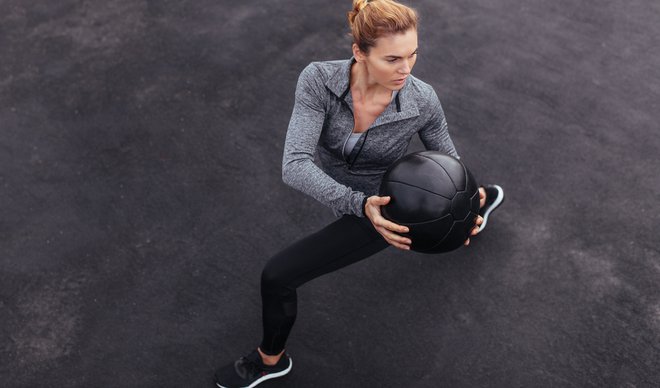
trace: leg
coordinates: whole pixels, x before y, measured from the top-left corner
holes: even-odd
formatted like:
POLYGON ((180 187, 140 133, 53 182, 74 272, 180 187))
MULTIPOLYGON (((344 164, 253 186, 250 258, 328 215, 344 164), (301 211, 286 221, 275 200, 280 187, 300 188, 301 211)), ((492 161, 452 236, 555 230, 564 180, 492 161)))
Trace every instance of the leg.
POLYGON ((285 343, 295 321, 297 310, 297 300, 296 289, 307 281, 364 259, 385 248, 389 245, 373 227, 368 219, 354 216, 344 216, 321 230, 296 242, 271 258, 266 265, 262 274, 261 287, 263 310, 263 323, 264 331, 260 349, 266 356, 278 356, 284 349, 285 343))

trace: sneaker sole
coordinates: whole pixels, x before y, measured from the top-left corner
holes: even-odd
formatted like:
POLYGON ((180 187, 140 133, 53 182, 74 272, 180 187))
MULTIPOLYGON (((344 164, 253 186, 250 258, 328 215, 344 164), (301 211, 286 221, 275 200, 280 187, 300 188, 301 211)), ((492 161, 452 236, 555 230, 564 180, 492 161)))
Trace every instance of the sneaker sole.
MULTIPOLYGON (((289 358, 289 366, 284 370, 280 372, 268 374, 256 380, 251 384, 250 385, 245 387, 240 387, 243 388, 252 388, 265 381, 271 379, 283 376, 289 373, 292 367, 292 360, 293 359, 289 358)), ((223 386, 216 382, 216 386, 220 388, 228 388, 223 386)))
POLYGON ((493 203, 489 209, 484 213, 482 225, 481 223, 480 227, 480 231, 483 231, 487 223, 488 217, 490 213, 498 207, 500 206, 504 199, 504 193, 502 188, 498 185, 492 185, 492 186, 497 188, 498 192, 498 195, 493 203))

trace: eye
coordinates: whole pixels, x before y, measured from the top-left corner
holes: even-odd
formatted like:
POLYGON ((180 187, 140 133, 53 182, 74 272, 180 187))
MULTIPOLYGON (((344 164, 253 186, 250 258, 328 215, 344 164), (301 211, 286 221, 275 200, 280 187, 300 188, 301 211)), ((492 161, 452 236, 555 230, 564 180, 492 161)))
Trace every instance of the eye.
POLYGON ((388 59, 387 62, 392 63, 396 62, 398 59, 399 58, 395 58, 393 59, 388 59))

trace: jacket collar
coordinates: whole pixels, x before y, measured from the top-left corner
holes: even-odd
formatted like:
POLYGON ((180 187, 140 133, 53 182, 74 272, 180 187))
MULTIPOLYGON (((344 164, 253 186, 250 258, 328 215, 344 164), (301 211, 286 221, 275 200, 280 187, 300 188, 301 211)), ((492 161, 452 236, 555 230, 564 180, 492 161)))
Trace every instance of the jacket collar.
POLYGON ((352 57, 348 60, 342 61, 340 65, 335 72, 328 80, 325 85, 338 97, 341 97, 349 87, 351 65, 355 63, 355 59, 356 58, 352 57))
MULTIPOLYGON (((419 115, 417 100, 414 91, 410 86, 411 79, 409 78, 402 89, 400 89, 397 96, 383 114, 374 122, 374 126, 388 122, 401 120, 419 115), (397 100, 400 105, 400 111, 397 111, 397 100)), ((334 74, 333 73, 325 84, 338 98, 343 98, 349 105, 352 111, 352 97, 349 91, 351 66, 355 61, 355 57, 349 59, 341 62, 334 74)))

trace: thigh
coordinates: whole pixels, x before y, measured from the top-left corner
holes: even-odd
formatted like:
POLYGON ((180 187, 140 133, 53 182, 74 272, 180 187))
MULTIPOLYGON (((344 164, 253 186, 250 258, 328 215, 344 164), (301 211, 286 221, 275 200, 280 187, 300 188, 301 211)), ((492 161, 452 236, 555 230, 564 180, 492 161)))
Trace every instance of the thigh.
POLYGON ((271 258, 264 269, 264 275, 276 280, 278 285, 290 288, 295 288, 314 278, 341 268, 366 258, 390 246, 373 227, 368 219, 350 215, 342 217, 319 231, 308 236, 292 244, 271 258))

